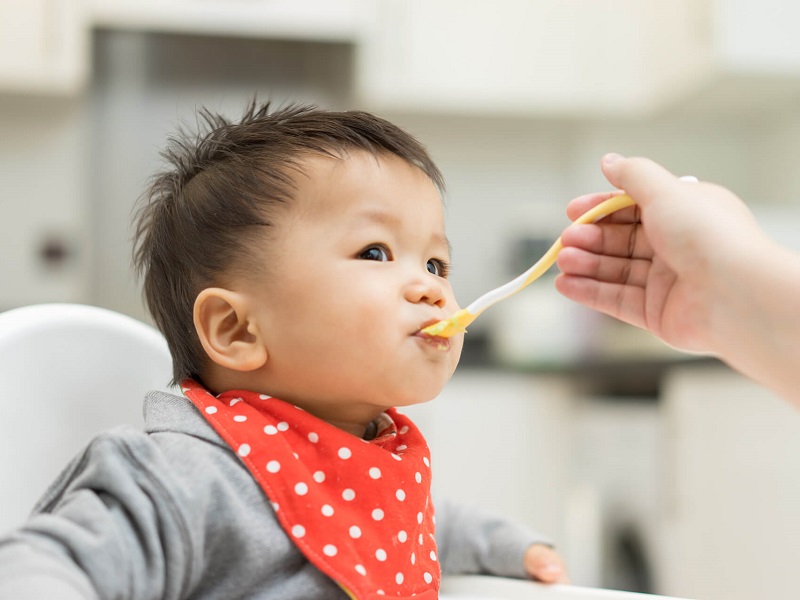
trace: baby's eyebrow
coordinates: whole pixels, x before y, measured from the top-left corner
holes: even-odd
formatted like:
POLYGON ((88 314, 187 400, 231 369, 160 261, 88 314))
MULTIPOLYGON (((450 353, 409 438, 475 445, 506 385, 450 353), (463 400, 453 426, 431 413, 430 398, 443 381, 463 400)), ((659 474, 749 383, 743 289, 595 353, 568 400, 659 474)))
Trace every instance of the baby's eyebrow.
MULTIPOLYGON (((397 215, 387 211, 376 208, 371 208, 361 211, 358 216, 360 220, 374 222, 387 225, 399 225, 403 220, 397 215)), ((434 233, 432 237, 433 241, 436 245, 442 245, 447 248, 448 256, 452 255, 452 246, 449 240, 445 234, 434 233)))
POLYGON ((434 236, 435 243, 443 245, 447 248, 447 252, 448 256, 452 256, 452 246, 449 240, 446 235, 442 234, 438 234, 434 236))
POLYGON ((358 215, 361 220, 374 222, 382 224, 393 225, 397 225, 401 222, 401 218, 397 215, 382 209, 376 208, 371 208, 360 211, 358 215))

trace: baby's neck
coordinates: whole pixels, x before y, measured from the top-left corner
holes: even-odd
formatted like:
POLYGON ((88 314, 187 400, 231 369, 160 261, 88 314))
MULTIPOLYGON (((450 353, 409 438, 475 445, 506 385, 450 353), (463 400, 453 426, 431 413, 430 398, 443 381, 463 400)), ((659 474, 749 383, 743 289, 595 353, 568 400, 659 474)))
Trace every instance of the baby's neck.
MULTIPOLYGON (((330 424, 359 438, 369 441, 375 438, 380 430, 378 417, 366 423, 349 421, 332 420, 319 415, 315 415, 324 420, 330 424)), ((313 411, 308 411, 313 414, 313 411)))
POLYGON ((365 440, 373 439, 382 428, 379 421, 384 412, 375 407, 371 407, 351 405, 329 405, 323 402, 304 401, 299 398, 294 398, 289 395, 272 394, 269 390, 263 390, 256 380, 243 379, 242 374, 220 369, 209 369, 209 373, 204 373, 201 384, 210 392, 215 395, 232 390, 245 390, 272 395, 281 400, 295 405, 318 418, 340 429, 365 440))

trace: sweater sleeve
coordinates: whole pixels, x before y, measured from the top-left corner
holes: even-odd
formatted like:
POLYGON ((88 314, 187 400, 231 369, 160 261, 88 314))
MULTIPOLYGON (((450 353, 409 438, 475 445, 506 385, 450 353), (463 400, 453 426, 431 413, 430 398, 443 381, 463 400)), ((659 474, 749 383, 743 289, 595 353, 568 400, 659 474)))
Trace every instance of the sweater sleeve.
POLYGON ((25 525, 0 539, 0 600, 22 597, 82 599, 109 598, 179 598, 190 584, 194 562, 192 537, 173 494, 153 472, 159 457, 145 441, 145 436, 131 428, 124 428, 97 438, 71 463, 46 493, 25 525))
POLYGON ((527 578, 523 563, 524 552, 533 544, 553 545, 547 538, 526 527, 487 513, 473 507, 436 499, 436 537, 443 575, 456 575, 479 574, 520 578, 527 578))

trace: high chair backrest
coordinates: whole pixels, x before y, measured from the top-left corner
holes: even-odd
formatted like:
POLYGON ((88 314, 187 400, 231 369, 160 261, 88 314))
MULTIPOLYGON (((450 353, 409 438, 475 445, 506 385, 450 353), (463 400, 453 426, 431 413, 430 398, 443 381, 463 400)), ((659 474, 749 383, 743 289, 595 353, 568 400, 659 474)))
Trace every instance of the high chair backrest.
POLYGON ((171 360, 165 339, 153 327, 127 316, 103 308, 73 304, 41 304, 0 312, 0 439, 4 450, 0 454, 0 533, 19 524, 25 519, 36 501, 65 465, 96 433, 120 424, 142 425, 142 402, 146 392, 153 389, 168 389, 171 376, 171 360))

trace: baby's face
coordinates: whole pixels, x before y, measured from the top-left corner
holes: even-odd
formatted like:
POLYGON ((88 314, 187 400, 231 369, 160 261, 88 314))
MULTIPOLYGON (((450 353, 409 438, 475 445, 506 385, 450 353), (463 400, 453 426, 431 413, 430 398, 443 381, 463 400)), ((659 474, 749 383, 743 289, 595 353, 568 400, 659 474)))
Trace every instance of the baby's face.
POLYGON ((263 281, 253 283, 248 290, 258 304, 258 317, 269 355, 264 373, 266 392, 300 406, 327 420, 369 419, 387 407, 408 405, 430 400, 438 394, 455 369, 462 350, 463 334, 437 344, 418 335, 420 329, 455 312, 458 308, 447 275, 450 251, 445 234, 442 201, 433 183, 421 170, 390 154, 377 158, 360 150, 345 158, 312 157, 306 162, 293 199, 276 224, 275 235, 268 244, 269 263, 263 281))

